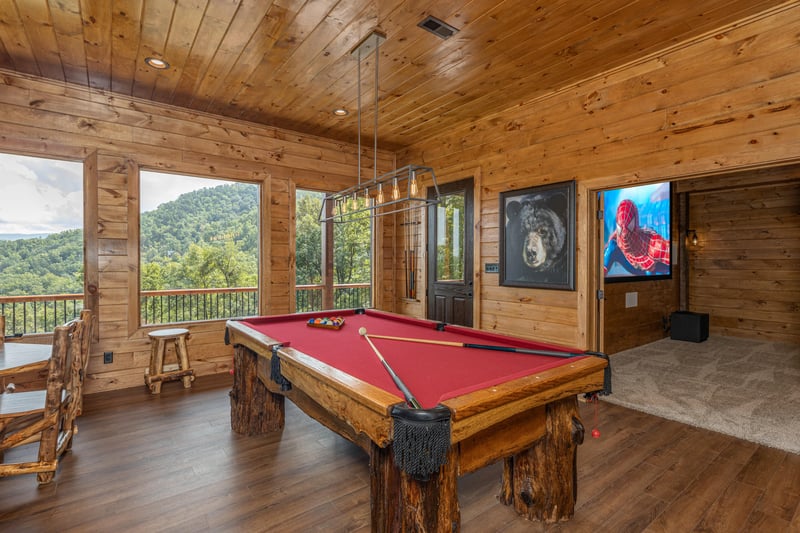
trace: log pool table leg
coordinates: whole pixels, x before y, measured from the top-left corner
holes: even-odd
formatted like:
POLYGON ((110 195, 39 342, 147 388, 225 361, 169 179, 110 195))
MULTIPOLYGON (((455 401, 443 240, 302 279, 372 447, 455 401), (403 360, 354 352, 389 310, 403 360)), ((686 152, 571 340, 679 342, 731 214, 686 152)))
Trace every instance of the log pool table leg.
POLYGON ((257 356, 254 352, 243 346, 234 346, 234 377, 232 389, 230 393, 231 405, 231 427, 234 432, 249 436, 257 435, 280 430, 284 427, 285 417, 284 396, 271 393, 258 377, 257 372, 257 356))
POLYGON ((460 532, 460 513, 457 491, 457 459, 452 448, 448 454, 447 461, 441 468, 438 474, 434 475, 427 481, 418 481, 395 467, 393 447, 381 448, 372 443, 370 451, 370 471, 371 523, 373 532, 417 531, 440 532, 460 532))
POLYGON ((511 457, 505 459, 502 490, 499 498, 505 505, 513 505, 517 513, 530 519, 550 523, 568 520, 573 516, 577 492, 577 475, 576 464, 577 446, 583 442, 584 430, 578 411, 577 397, 574 396, 548 404, 546 408, 546 434, 530 448, 511 457))

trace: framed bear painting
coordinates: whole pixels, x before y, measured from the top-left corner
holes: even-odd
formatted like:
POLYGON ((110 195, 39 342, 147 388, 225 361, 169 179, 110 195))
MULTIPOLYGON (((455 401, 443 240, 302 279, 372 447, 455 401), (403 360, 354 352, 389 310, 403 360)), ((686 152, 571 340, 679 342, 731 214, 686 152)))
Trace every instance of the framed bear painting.
POLYGON ((575 181, 569 181, 500 193, 500 240, 499 259, 500 285, 565 290, 574 290, 575 238, 575 181))

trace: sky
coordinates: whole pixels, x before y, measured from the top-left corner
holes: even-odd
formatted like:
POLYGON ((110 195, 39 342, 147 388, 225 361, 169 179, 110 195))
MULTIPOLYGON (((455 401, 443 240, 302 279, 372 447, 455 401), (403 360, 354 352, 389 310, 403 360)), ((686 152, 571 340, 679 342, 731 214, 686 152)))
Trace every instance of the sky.
POLYGON ((140 175, 140 209, 144 212, 151 211, 163 203, 174 200, 184 193, 204 188, 211 188, 220 185, 230 185, 232 181, 218 180, 141 170, 140 175))
MULTIPOLYGON (((5 154, 0 154, 0 234, 28 234, 33 235, 54 233, 70 229, 81 228, 83 223, 83 165, 81 161, 74 162, 5 154)), ((182 194, 198 189, 232 182, 141 171, 142 193, 140 199, 143 211, 150 211, 162 203, 174 200, 182 194)))

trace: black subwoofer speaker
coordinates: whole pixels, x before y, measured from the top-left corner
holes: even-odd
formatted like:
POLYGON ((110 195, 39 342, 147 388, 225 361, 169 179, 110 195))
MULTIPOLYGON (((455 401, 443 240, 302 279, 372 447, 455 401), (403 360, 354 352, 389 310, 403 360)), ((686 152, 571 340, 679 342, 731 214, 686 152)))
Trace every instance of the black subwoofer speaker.
POLYGON ((671 314, 670 320, 671 324, 670 335, 671 339, 695 342, 703 342, 708 338, 709 326, 709 315, 706 313, 697 313, 685 311, 679 311, 671 314))

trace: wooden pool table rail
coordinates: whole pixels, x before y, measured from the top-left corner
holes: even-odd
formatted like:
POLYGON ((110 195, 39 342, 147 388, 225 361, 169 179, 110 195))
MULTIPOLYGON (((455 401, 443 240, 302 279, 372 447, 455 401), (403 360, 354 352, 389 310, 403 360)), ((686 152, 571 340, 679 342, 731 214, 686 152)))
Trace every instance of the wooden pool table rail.
POLYGON ((577 358, 557 367, 441 402, 451 410, 451 438, 447 461, 428 481, 415 480, 394 465, 391 406, 404 402, 401 397, 382 390, 288 346, 278 348, 282 374, 292 385, 287 391, 271 379, 272 348, 278 341, 235 322, 229 322, 229 337, 235 348, 234 385, 231 395, 231 427, 236 432, 251 435, 278 430, 284 426, 284 396, 321 424, 365 449, 370 458, 372 531, 412 530, 458 531, 460 518, 456 478, 503 459, 504 469, 500 500, 530 519, 551 522, 563 521, 573 516, 576 494, 576 447, 583 441, 584 430, 578 415, 577 394, 602 390, 607 362, 598 357, 577 358))
MULTIPOLYGON (((575 359, 564 365, 441 402, 451 410, 451 443, 454 444, 529 409, 580 393, 602 389, 605 360, 593 357, 575 359)), ((385 447, 391 441, 391 418, 388 413, 393 405, 403 402, 402 397, 385 391, 294 349, 290 345, 279 349, 282 374, 317 404, 326 406, 333 414, 353 427, 357 433, 363 433, 380 447, 385 447)), ((258 355, 258 378, 274 393, 285 394, 291 398, 293 394, 280 391, 270 378, 271 347, 282 342, 235 322, 231 322, 228 329, 232 343, 245 346, 258 355)))

